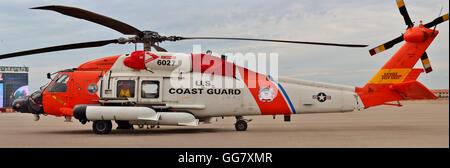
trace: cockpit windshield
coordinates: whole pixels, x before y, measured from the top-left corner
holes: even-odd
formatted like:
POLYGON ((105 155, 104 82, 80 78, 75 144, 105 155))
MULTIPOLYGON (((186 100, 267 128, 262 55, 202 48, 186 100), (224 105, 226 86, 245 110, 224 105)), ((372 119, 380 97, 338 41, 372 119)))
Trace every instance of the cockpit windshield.
POLYGON ((68 79, 69 79, 68 75, 64 74, 65 75, 61 75, 57 80, 56 78, 56 83, 67 83, 68 79))
POLYGON ((67 83, 69 79, 69 75, 65 74, 61 74, 63 75, 59 75, 55 78, 50 83, 48 87, 48 92, 66 92, 67 90, 67 83))
POLYGON ((33 104, 42 104, 42 93, 41 91, 37 91, 33 93, 32 93, 30 97, 31 101, 32 99, 33 104))

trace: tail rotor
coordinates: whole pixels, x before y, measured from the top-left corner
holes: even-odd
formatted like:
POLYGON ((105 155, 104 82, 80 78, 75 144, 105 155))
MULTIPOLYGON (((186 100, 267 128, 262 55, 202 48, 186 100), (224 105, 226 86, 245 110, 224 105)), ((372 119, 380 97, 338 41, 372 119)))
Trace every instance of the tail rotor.
MULTIPOLYGON (((404 41, 404 33, 396 38, 383 44, 376 47, 370 50, 369 51, 370 55, 372 56, 376 54, 380 53, 391 48, 395 45, 399 43, 404 41)), ((397 0, 397 6, 399 9, 400 13, 403 17, 405 23, 407 27, 407 31, 412 28, 414 28, 414 23, 411 19, 406 8, 405 4, 403 0, 397 0)), ((448 20, 448 13, 437 18, 430 22, 423 25, 423 27, 428 28, 430 28, 434 26, 434 30, 437 25, 444 22, 448 20)), ((423 66, 426 73, 428 73, 432 71, 432 69, 430 61, 426 52, 425 51, 421 57, 421 61, 423 66)))

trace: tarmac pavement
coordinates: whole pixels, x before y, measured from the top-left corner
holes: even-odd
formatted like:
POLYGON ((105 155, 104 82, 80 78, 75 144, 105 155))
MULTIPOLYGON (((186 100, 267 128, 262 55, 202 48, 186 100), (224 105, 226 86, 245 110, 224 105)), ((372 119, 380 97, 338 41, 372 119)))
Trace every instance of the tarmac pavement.
POLYGON ((0 147, 81 147, 195 147, 217 147, 221 148, 236 147, 285 147, 289 148, 306 147, 430 147, 449 148, 449 103, 447 99, 438 101, 412 101, 402 102, 404 107, 384 106, 377 107, 362 111, 357 111, 349 113, 305 114, 292 116, 291 122, 283 122, 283 116, 279 116, 274 120, 269 116, 249 116, 254 120, 249 125, 248 131, 242 132, 235 131, 234 126, 235 119, 230 117, 224 119, 218 118, 217 122, 196 127, 184 127, 162 126, 158 129, 145 129, 125 130, 115 130, 109 135, 97 135, 92 132, 90 123, 82 125, 74 119, 71 123, 63 122, 64 118, 60 117, 42 116, 40 121, 33 121, 32 114, 6 113, 0 113, 0 147))

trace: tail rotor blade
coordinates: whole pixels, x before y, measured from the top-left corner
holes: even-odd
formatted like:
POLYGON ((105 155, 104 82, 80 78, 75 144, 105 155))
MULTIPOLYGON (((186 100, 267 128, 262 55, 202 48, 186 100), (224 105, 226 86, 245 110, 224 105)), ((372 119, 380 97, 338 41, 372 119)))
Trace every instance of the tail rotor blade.
POLYGON ((432 71, 432 67, 429 60, 428 56, 426 52, 425 51, 421 57, 421 61, 426 73, 430 73, 432 71))
POLYGON ((428 23, 424 25, 424 27, 429 28, 430 28, 446 21, 448 21, 449 17, 449 16, 448 12, 447 14, 441 16, 428 23))
POLYGON ((414 26, 414 25, 407 11, 405 4, 403 0, 397 0, 397 5, 399 9, 401 14, 403 17, 405 22, 408 27, 409 28, 414 26))
POLYGON ((382 52, 393 47, 394 45, 403 41, 403 35, 400 36, 390 41, 376 47, 370 50, 369 49, 369 53, 371 54, 372 57, 374 55, 382 52))

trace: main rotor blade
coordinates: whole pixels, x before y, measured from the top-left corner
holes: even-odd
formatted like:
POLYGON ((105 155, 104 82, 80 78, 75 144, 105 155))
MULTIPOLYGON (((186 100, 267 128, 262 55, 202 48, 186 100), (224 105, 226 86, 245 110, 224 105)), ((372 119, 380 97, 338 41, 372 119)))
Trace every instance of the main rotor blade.
POLYGON ((446 21, 448 21, 449 17, 449 16, 448 12, 447 14, 441 16, 428 23, 424 25, 424 27, 429 28, 433 27, 433 26, 437 25, 446 21))
POLYGON ((343 44, 333 43, 313 42, 297 41, 279 40, 265 39, 245 38, 238 38, 218 37, 178 37, 177 41, 178 40, 199 40, 197 39, 209 40, 213 39, 214 40, 238 40, 255 41, 274 42, 287 43, 302 44, 321 45, 331 46, 348 47, 367 47, 367 45, 351 44, 343 44))
POLYGON ((143 32, 136 28, 120 21, 92 12, 78 8, 73 7, 63 6, 51 5, 53 6, 45 6, 30 8, 33 9, 49 10, 53 11, 69 16, 77 18, 82 19, 102 25, 115 30, 122 33, 126 35, 133 35, 142 36, 143 32))
POLYGON ((414 26, 414 25, 408 13, 405 5, 403 0, 397 0, 397 5, 399 9, 401 14, 403 17, 405 22, 408 27, 409 28, 414 26))
POLYGON ((152 45, 153 49, 154 47, 156 51, 161 52, 167 52, 167 50, 161 47, 156 45, 152 45))
POLYGON ((42 48, 24 51, 6 54, 0 55, 0 59, 4 59, 9 58, 22 56, 26 55, 37 54, 41 53, 58 51, 65 50, 77 49, 84 48, 99 47, 114 43, 119 43, 119 40, 115 39, 113 40, 109 40, 97 41, 78 43, 70 44, 55 46, 42 48))
POLYGON ((396 44, 401 42, 405 39, 403 39, 403 35, 400 36, 390 41, 376 47, 370 50, 369 51, 369 52, 371 55, 372 56, 379 53, 391 48, 392 47, 396 44))

